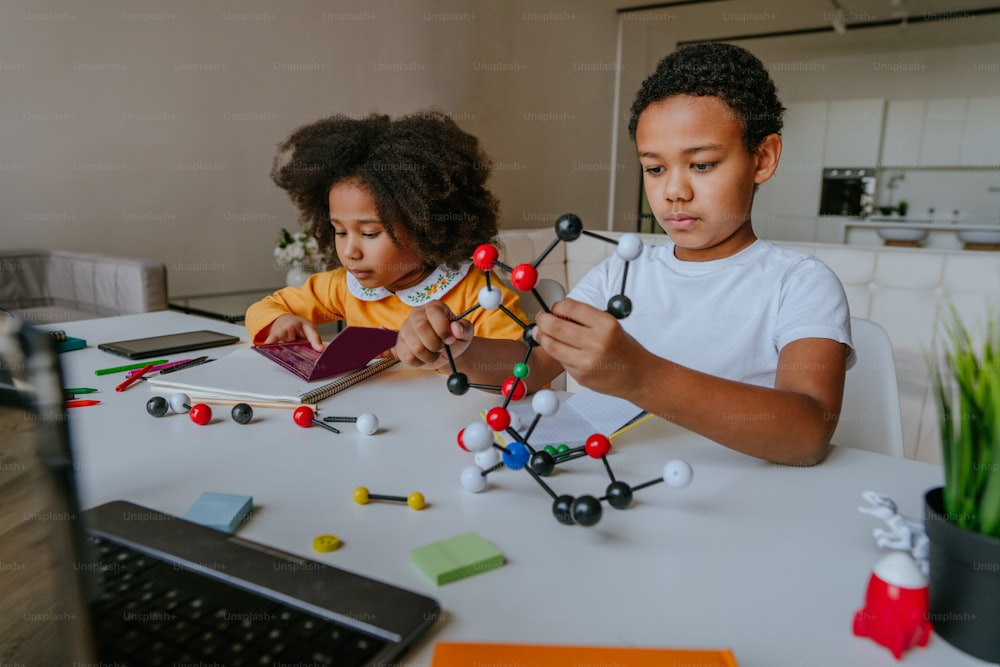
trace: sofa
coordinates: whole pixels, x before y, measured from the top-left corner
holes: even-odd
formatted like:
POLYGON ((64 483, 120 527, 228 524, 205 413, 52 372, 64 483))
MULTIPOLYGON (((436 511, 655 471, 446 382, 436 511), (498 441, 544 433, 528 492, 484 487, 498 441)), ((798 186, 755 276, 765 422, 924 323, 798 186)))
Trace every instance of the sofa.
POLYGON ((100 254, 53 250, 0 250, 0 314, 14 315, 32 323, 51 323, 162 310, 167 309, 167 272, 164 263, 144 259, 100 254))
MULTIPOLYGON (((827 264, 839 277, 844 286, 853 316, 873 320, 886 329, 892 341, 900 398, 905 454, 907 458, 936 463, 941 461, 937 413, 930 385, 927 359, 942 335, 941 320, 952 305, 971 329, 984 325, 988 314, 996 315, 1000 292, 1000 252, 789 242, 778 242, 782 245, 815 255, 827 264)), ((584 235, 576 241, 558 243, 538 266, 539 277, 557 281, 570 288, 586 271, 614 251, 613 244, 584 235)), ((556 238, 553 228, 502 231, 500 235, 501 260, 510 265, 534 261, 556 238)), ((644 243, 661 243, 663 234, 639 234, 644 243)), ((609 238, 617 238, 622 233, 593 231, 609 238)))

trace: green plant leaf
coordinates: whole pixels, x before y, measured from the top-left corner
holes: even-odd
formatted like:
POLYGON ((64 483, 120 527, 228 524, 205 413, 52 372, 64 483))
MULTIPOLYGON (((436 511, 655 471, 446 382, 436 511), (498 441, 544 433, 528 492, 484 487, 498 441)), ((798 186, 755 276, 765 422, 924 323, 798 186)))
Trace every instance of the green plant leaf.
POLYGON ((982 344, 978 346, 952 304, 944 324, 943 356, 939 359, 927 358, 931 369, 931 382, 938 413, 945 477, 943 496, 945 510, 953 523, 982 534, 1000 537, 1000 353, 1000 328, 991 313, 982 344))

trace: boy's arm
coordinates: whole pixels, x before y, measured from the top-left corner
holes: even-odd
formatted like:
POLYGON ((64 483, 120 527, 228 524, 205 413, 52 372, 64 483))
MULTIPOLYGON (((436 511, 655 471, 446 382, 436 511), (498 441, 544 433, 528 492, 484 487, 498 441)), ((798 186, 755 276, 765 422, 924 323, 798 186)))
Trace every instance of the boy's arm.
POLYGON ((558 361, 585 387, 629 400, 641 408, 738 451, 773 462, 794 465, 815 465, 825 456, 840 410, 846 365, 844 345, 834 340, 815 338, 797 340, 785 346, 780 353, 774 388, 760 387, 698 372, 651 353, 625 332, 612 316, 582 303, 567 299, 552 307, 553 314, 538 314, 538 338, 542 349, 558 361))

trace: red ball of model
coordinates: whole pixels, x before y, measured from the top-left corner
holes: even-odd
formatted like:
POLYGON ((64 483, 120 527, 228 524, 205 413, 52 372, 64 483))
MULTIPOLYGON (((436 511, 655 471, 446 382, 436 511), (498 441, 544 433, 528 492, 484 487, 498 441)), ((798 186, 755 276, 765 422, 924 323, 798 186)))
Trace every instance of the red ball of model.
POLYGON ((585 450, 588 455, 596 459, 606 455, 610 452, 611 446, 609 438, 602 434, 596 433, 587 438, 585 445, 585 450))
POLYGON ((505 408, 498 406, 489 410, 486 416, 486 420, 491 429, 495 431, 503 431, 509 427, 511 422, 511 417, 509 412, 505 408))
POLYGON ((504 397, 509 397, 515 401, 521 400, 526 394, 527 391, 525 382, 513 376, 505 380, 501 387, 501 392, 504 397), (513 390, 513 395, 510 394, 513 390))
POLYGON ((524 292, 532 290, 536 285, 538 281, 538 273, 534 266, 530 264, 520 264, 515 266, 511 273, 511 283, 515 289, 524 292))
POLYGON ((457 434, 457 443, 461 449, 467 452, 470 450, 465 446, 463 438, 465 430, 463 427, 457 434))
POLYGON ((196 425, 206 425, 212 420, 212 410, 207 404, 199 403, 192 406, 189 411, 189 417, 196 425))
POLYGON ((307 427, 311 426, 314 418, 314 412, 309 406, 300 406, 293 411, 293 419, 298 426, 302 427, 307 427))
POLYGON ((494 263, 498 258, 499 254, 497 249, 493 246, 489 244, 482 244, 476 248, 472 256, 474 265, 479 269, 483 271, 492 271, 494 263))

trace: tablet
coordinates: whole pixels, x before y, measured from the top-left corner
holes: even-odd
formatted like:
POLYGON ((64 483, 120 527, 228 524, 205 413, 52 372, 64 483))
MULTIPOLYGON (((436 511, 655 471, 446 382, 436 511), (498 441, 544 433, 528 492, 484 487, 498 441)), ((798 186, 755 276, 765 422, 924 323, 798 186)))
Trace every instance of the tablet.
POLYGON ((104 343, 98 345, 99 349, 121 356, 133 359, 143 359, 187 351, 233 344, 240 342, 239 337, 210 330, 201 330, 104 343))

